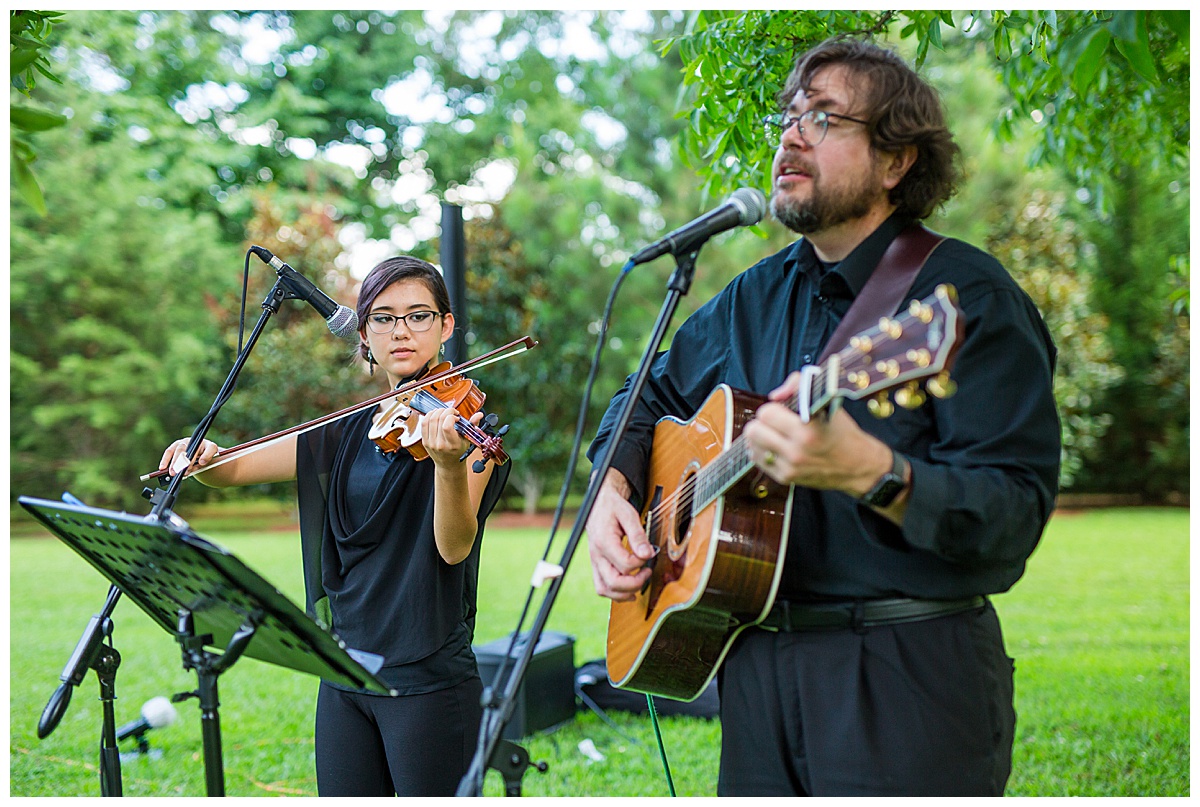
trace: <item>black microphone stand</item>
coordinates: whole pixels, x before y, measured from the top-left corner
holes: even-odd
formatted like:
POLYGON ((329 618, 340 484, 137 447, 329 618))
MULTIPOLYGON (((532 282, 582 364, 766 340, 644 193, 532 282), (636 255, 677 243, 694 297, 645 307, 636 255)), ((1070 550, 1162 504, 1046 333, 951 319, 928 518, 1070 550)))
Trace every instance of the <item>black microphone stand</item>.
POLYGON ((95 669, 99 683, 103 717, 99 763, 102 796, 122 796, 122 782, 113 703, 115 699, 115 676, 120 663, 120 656, 111 642, 113 625, 110 615, 121 592, 113 585, 101 613, 94 614, 60 676, 61 684, 52 695, 42 713, 37 729, 38 739, 43 739, 53 732, 65 714, 74 688, 80 684, 89 669, 95 669))
POLYGON ((499 696, 490 685, 483 692, 483 714, 476 753, 456 792, 456 796, 481 796, 486 768, 491 767, 501 771, 505 778, 507 795, 520 795, 519 777, 528 766, 527 756, 516 772, 508 765, 503 750, 497 754, 501 733, 513 715, 518 691, 558 593, 604 479, 612 464, 613 450, 623 438, 656 356, 680 301, 690 291, 698 248, 676 258, 677 266, 667 284, 667 294, 643 356, 601 461, 593 473, 560 562, 563 573, 553 580, 535 618, 527 640, 499 696))
MULTIPOLYGON (((74 687, 81 683, 89 668, 96 670, 100 683, 103 706, 103 722, 100 762, 102 796, 122 796, 120 764, 112 702, 115 698, 115 676, 120 663, 120 656, 111 642, 113 627, 111 615, 122 593, 116 585, 111 585, 103 609, 90 620, 60 678, 62 683, 51 696, 39 720, 38 735, 42 740, 53 731, 66 713, 74 687)), ((190 461, 221 408, 235 387, 237 378, 271 316, 276 313, 284 300, 301 298, 279 277, 262 304, 263 312, 210 409, 195 430, 185 453, 190 461)), ((155 506, 146 518, 161 522, 179 519, 171 510, 185 473, 171 476, 168 487, 155 490, 145 488, 142 495, 155 506)), ((79 503, 74 497, 66 493, 63 500, 79 503)))

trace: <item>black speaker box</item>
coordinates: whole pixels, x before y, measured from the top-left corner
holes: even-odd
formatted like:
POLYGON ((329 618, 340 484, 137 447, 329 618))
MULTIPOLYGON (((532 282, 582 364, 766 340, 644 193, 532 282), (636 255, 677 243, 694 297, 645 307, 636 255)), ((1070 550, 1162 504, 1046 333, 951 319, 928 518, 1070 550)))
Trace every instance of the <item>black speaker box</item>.
MULTIPOLYGON (((543 630, 515 698, 513 714, 502 735, 504 739, 515 740, 573 719, 576 712, 574 688, 574 636, 543 630)), ((524 652, 528 642, 528 633, 522 633, 515 645, 504 673, 504 681, 494 680, 511 641, 511 634, 483 645, 473 646, 484 687, 493 686, 498 697, 504 692, 516 661, 524 652)))

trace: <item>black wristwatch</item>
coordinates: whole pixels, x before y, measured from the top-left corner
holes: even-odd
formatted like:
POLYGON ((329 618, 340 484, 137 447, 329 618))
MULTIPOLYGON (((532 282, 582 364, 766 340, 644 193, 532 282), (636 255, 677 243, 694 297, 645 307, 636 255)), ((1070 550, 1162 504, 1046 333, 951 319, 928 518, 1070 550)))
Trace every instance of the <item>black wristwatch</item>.
POLYGON ((867 493, 858 500, 861 504, 881 508, 885 508, 892 504, 906 486, 906 474, 908 463, 902 455, 897 452, 893 451, 893 468, 884 474, 867 493))

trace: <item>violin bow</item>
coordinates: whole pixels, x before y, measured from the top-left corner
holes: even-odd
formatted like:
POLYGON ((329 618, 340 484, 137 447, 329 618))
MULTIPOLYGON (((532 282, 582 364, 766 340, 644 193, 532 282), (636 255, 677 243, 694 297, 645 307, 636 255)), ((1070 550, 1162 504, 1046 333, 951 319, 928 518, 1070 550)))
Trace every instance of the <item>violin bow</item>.
MULTIPOLYGON (((539 343, 528 335, 459 365, 405 384, 374 397, 338 411, 324 415, 307 422, 219 451, 210 463, 200 470, 206 471, 244 455, 252 449, 258 450, 289 436, 306 432, 326 423, 345 417, 401 394, 428 386, 453 375, 459 375, 511 357, 536 347, 539 343)), ((169 470, 157 470, 139 477, 140 482, 169 475, 169 470)), ((192 475, 191 467, 185 472, 185 478, 192 475)))

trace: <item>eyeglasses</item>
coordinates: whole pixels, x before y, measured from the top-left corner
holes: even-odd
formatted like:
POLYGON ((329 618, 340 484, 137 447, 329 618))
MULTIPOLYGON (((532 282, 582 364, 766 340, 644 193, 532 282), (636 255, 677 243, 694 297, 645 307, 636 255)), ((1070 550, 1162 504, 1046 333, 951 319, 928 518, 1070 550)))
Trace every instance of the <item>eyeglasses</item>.
POLYGON ((869 126, 867 121, 840 114, 817 109, 810 109, 796 117, 785 113, 777 113, 766 117, 763 122, 766 128, 768 137, 774 145, 778 145, 787 129, 794 124, 799 124, 799 136, 809 147, 814 147, 822 143, 826 136, 831 118, 843 119, 869 126))
POLYGON ((411 332, 418 333, 427 331, 432 327, 435 317, 444 315, 434 311, 424 310, 414 312, 401 316, 397 316, 385 313, 378 313, 370 314, 367 318, 367 324, 370 330, 377 334, 388 334, 393 332, 397 322, 403 322, 411 332))

